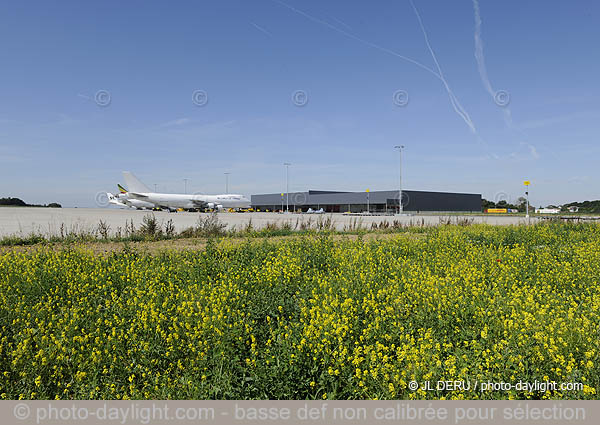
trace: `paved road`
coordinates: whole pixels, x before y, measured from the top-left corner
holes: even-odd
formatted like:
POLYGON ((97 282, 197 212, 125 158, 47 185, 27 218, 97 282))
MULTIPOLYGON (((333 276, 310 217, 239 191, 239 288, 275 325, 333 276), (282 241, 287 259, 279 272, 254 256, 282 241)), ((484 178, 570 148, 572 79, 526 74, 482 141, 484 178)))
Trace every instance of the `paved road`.
MULTIPOLYGON (((147 211, 130 210, 106 208, 63 208, 59 209, 45 208, 23 208, 1 207, 0 212, 0 236, 17 234, 26 236, 33 232, 45 235, 58 235, 63 224, 65 229, 73 231, 88 231, 96 228, 100 220, 105 221, 110 227, 113 232, 119 227, 124 228, 127 221, 132 220, 135 226, 139 227, 144 216, 151 213, 147 211)), ((363 227, 370 228, 373 222, 379 223, 383 221, 392 222, 396 219, 404 224, 433 225, 439 224, 441 219, 448 218, 440 215, 408 215, 400 217, 394 216, 349 216, 338 214, 309 215, 305 214, 249 213, 219 213, 218 218, 229 228, 234 227, 238 229, 246 226, 251 219, 254 228, 262 228, 268 223, 283 222, 287 221, 293 225, 310 220, 314 223, 319 219, 324 220, 330 217, 338 231, 354 223, 362 223, 363 227)), ((185 212, 171 213, 159 211, 153 213, 162 224, 172 218, 177 232, 195 225, 200 217, 206 217, 206 214, 185 212)), ((525 219, 519 216, 459 216, 453 215, 450 219, 455 220, 466 217, 477 223, 483 222, 495 225, 504 225, 524 223, 525 219)))

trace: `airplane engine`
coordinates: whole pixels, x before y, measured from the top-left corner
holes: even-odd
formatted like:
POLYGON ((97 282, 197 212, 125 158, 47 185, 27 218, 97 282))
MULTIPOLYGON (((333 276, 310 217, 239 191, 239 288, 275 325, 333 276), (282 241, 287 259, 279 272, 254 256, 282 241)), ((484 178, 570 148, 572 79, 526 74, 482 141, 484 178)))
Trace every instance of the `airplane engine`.
POLYGON ((209 209, 214 210, 220 211, 223 210, 223 205, 219 204, 212 203, 208 203, 207 206, 209 209))

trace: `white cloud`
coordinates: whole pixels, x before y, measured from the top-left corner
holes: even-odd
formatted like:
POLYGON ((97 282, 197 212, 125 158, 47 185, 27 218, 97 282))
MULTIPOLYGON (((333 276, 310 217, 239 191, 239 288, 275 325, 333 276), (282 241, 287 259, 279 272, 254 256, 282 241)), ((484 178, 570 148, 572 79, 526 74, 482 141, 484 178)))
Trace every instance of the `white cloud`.
POLYGON ((169 127, 178 126, 184 125, 189 123, 192 121, 188 118, 180 118, 178 119, 172 120, 164 123, 159 126, 161 128, 169 127))
POLYGON ((541 119, 528 121, 521 124, 520 127, 526 129, 533 129, 542 128, 559 124, 564 123, 570 121, 574 119, 587 117, 591 115, 591 118, 600 118, 600 110, 585 110, 587 111, 582 111, 549 117, 541 119))

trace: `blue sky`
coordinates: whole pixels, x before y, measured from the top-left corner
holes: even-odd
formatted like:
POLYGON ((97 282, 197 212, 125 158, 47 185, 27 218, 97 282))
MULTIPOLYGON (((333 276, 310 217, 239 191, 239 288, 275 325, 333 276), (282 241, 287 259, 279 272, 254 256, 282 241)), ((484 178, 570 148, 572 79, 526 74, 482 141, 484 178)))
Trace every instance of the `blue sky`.
POLYGON ((600 198, 598 191, 600 142, 599 70, 600 3, 591 1, 479 1, 481 23, 478 34, 473 0, 439 1, 413 0, 442 73, 438 70, 410 1, 221 0, 178 2, 113 1, 3 2, 0 8, 0 196, 18 196, 29 202, 59 202, 66 206, 94 206, 97 191, 115 190, 123 169, 131 171, 153 188, 181 193, 188 177, 188 192, 216 193, 225 191, 225 172, 230 172, 230 191, 244 194, 280 192, 286 183, 283 162, 290 161, 290 189, 389 190, 398 186, 398 157, 392 146, 405 144, 403 175, 405 189, 483 193, 484 198, 514 200, 523 193, 523 180, 530 179, 532 205, 600 198), (193 93, 199 90, 207 95, 207 104, 195 105, 193 93), (294 105, 294 92, 306 93, 306 105, 294 105), (396 106, 394 93, 402 90, 407 96, 396 97, 408 104, 396 106))

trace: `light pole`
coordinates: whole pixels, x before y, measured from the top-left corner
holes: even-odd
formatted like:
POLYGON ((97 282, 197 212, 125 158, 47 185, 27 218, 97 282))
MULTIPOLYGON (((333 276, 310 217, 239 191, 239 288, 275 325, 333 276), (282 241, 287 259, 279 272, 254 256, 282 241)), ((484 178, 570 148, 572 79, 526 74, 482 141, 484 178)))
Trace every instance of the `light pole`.
POLYGON ((367 208, 367 214, 371 213, 370 212, 370 207, 369 192, 370 192, 368 188, 366 191, 367 208))
POLYGON ((283 164, 286 168, 286 212, 289 212, 289 165, 290 167, 291 163, 286 162, 283 164))
POLYGON ((154 192, 157 193, 157 184, 154 184, 154 192))
POLYGON ((526 193, 526 219, 529 219, 529 195, 528 186, 530 185, 530 181, 528 180, 526 181, 524 181, 524 186, 525 184, 527 191, 526 189, 525 195, 526 193))
POLYGON ((228 194, 229 193, 228 184, 228 180, 230 173, 231 172, 225 172, 224 175, 225 173, 226 181, 226 192, 224 193, 228 194))
POLYGON ((397 145, 393 148, 398 149, 399 153, 399 204, 399 208, 398 213, 400 216, 403 212, 402 197, 402 150, 404 149, 404 145, 397 145))
POLYGON ((187 182, 189 179, 187 178, 182 179, 184 180, 184 194, 187 194, 187 182))

